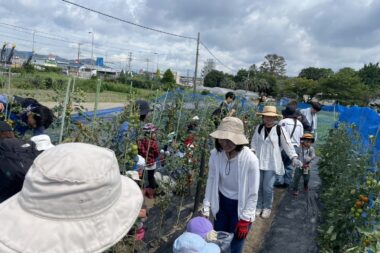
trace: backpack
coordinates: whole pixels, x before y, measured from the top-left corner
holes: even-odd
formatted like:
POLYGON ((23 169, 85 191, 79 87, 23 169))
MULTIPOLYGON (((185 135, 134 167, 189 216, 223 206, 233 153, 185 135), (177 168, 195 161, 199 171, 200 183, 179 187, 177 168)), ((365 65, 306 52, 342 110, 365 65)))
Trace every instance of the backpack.
POLYGON ((41 152, 37 150, 34 142, 30 141, 25 141, 15 138, 9 138, 0 140, 0 203, 9 198, 20 191, 23 185, 24 179, 27 172, 33 163, 34 160, 41 152))

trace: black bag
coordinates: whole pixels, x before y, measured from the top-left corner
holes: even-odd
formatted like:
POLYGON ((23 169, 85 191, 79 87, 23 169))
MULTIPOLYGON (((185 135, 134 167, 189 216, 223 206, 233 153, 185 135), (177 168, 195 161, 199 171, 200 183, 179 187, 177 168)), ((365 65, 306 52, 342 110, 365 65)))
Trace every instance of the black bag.
MULTIPOLYGON (((290 165, 291 164, 291 160, 288 156, 284 150, 281 150, 281 154, 282 160, 284 164, 286 167, 290 165)), ((280 125, 276 125, 276 130, 278 138, 278 142, 280 149, 281 147, 281 127, 280 125)), ((260 134, 262 129, 264 126, 264 124, 260 124, 262 125, 259 125, 258 132, 260 134)), ((292 132, 291 136, 293 136, 294 131, 295 127, 292 132)))
POLYGON ((8 139, 1 139, 0 142, 0 203, 9 198, 20 191, 23 185, 24 179, 27 172, 33 163, 34 159, 41 153, 36 149, 34 142, 29 142, 25 141, 15 138, 10 138, 8 139))

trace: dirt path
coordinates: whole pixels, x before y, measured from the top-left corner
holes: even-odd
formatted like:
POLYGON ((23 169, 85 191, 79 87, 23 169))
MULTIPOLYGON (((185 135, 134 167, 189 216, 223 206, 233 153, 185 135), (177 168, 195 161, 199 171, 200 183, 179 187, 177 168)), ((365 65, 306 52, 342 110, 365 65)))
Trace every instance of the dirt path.
POLYGON ((258 253, 262 247, 262 246, 266 233, 270 230, 272 222, 278 210, 278 207, 286 191, 285 189, 274 188, 274 198, 271 215, 269 219, 264 219, 260 217, 256 217, 256 219, 253 224, 253 228, 249 234, 246 241, 244 249, 244 253, 258 253))

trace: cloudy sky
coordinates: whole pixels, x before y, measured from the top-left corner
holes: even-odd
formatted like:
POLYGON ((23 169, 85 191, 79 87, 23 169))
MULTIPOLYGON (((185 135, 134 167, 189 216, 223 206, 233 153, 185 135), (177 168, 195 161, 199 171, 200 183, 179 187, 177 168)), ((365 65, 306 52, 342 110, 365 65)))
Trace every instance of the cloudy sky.
MULTIPOLYGON (((287 75, 296 76, 301 69, 310 66, 331 68, 335 71, 343 67, 350 67, 358 69, 365 63, 378 62, 380 57, 380 1, 364 0, 347 1, 341 0, 207 0, 69 0, 76 3, 137 24, 189 37, 196 37, 199 31, 201 40, 222 63, 216 62, 217 69, 234 74, 238 69, 261 63, 266 55, 274 53, 283 56, 287 63, 287 75)), ((195 64, 196 40, 174 37, 133 26, 77 7, 59 0, 0 0, 0 40, 16 44, 18 50, 32 50, 33 30, 35 37, 34 49, 38 53, 59 55, 71 59, 77 58, 78 43, 82 43, 80 58, 90 58, 92 34, 87 33, 91 31, 94 35, 94 57, 103 57, 115 67, 126 67, 129 52, 133 53, 132 69, 137 70, 142 68, 152 70, 170 68, 184 75, 194 73, 195 64)), ((200 50, 200 69, 206 60, 214 57, 201 45, 200 50)))

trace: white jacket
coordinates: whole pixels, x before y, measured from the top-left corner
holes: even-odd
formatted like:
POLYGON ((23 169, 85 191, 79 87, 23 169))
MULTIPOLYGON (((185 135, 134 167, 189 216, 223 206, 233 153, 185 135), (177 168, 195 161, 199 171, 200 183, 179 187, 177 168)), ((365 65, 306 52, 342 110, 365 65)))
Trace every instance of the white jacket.
MULTIPOLYGON (((237 158, 238 162, 239 194, 238 192, 238 218, 244 220, 253 222, 255 219, 255 214, 258 197, 258 192, 260 180, 259 163, 256 156, 248 147, 244 147, 239 153, 237 158)), ((209 169, 205 195, 203 203, 203 214, 209 216, 211 210, 214 217, 215 217, 219 210, 219 170, 224 170, 226 164, 228 159, 224 151, 219 152, 215 149, 212 149, 209 161, 209 169)))
MULTIPOLYGON (((265 125, 261 130, 259 135, 258 130, 259 126, 257 126, 253 135, 251 143, 251 148, 256 154, 259 160, 259 166, 261 170, 273 170, 278 175, 284 175, 285 171, 281 155, 281 150, 278 142, 279 138, 277 132, 276 126, 273 126, 267 138, 265 140, 265 125)), ((280 126, 281 132, 280 140, 281 142, 281 148, 285 151, 289 158, 294 159, 297 155, 292 144, 290 140, 289 134, 280 126)))
POLYGON ((312 128, 312 133, 315 133, 317 128, 317 115, 316 113, 314 114, 311 113, 311 107, 306 109, 301 109, 300 111, 305 117, 309 123, 312 128))
POLYGON ((299 147, 300 145, 300 140, 301 138, 304 134, 304 129, 302 123, 298 120, 296 119, 296 125, 295 129, 294 129, 295 120, 295 119, 291 118, 285 118, 280 121, 279 124, 281 126, 286 130, 289 135, 289 137, 292 133, 293 132, 293 135, 291 138, 291 142, 293 146, 295 146, 299 147), (293 130, 293 128, 294 130, 294 133, 293 130))

